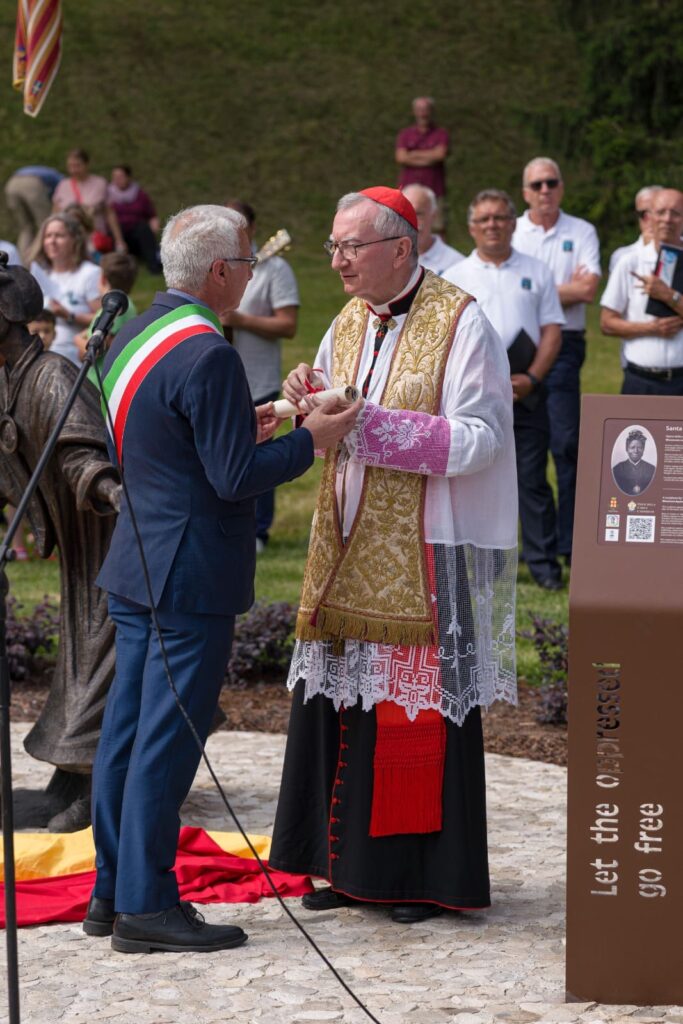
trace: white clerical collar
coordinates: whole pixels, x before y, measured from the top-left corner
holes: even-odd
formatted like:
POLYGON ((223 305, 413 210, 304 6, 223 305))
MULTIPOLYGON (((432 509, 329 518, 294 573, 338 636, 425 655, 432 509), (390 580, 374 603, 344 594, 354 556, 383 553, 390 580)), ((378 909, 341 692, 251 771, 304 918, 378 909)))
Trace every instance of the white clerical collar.
POLYGON ((376 305, 367 304, 376 315, 391 314, 391 306, 395 303, 400 301, 411 291, 416 287, 420 276, 423 272, 423 268, 419 263, 405 287, 387 303, 376 305))

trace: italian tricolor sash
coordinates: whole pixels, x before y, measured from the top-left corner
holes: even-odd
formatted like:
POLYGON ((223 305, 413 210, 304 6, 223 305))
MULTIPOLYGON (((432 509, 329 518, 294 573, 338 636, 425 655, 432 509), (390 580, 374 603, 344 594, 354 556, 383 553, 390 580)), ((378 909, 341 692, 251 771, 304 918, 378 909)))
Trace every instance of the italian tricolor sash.
POLYGON ((111 414, 111 422, 107 416, 104 399, 102 405, 108 430, 111 437, 113 421, 113 440, 120 461, 122 457, 123 439, 128 413, 137 392, 147 376, 164 357, 184 341, 202 334, 222 334, 221 324, 217 316, 206 306, 195 304, 185 304, 158 319, 127 343, 114 361, 103 382, 103 392, 111 414))

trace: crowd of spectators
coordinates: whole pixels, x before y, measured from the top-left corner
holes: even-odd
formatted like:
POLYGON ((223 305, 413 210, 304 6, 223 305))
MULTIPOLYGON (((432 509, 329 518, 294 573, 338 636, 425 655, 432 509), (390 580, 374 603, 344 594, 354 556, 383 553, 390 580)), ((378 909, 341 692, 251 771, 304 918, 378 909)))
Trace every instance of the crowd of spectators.
MULTIPOLYGON (((593 225, 562 210, 564 183, 559 165, 549 157, 535 157, 522 171, 522 192, 527 208, 519 217, 509 195, 492 187, 477 194, 468 210, 468 228, 476 247, 468 257, 446 243, 446 165, 450 134, 436 123, 433 99, 422 96, 412 102, 414 122, 397 134, 394 153, 399 170, 399 186, 415 208, 418 224, 418 255, 422 267, 471 291, 508 347, 514 393, 523 554, 538 585, 551 590, 562 587, 562 561, 570 566, 578 451, 581 369, 586 353, 586 307, 595 301, 601 276, 599 238, 593 225), (547 478, 548 451, 555 462, 558 495, 555 500, 547 478)), ((44 319, 34 327, 47 345, 76 364, 83 358, 91 321, 108 287, 132 288, 139 259, 152 274, 161 274, 158 245, 160 223, 154 203, 126 163, 114 165, 109 179, 91 172, 89 154, 75 147, 67 154, 64 174, 49 166, 31 165, 19 168, 5 184, 6 204, 16 223, 17 243, 0 240, 12 263, 25 263, 40 282, 45 298, 44 319)), ((603 334, 621 340, 622 393, 683 395, 683 299, 655 273, 661 244, 680 245, 683 231, 683 193, 657 185, 643 187, 634 198, 639 236, 611 254, 600 323, 603 334), (650 312, 656 299, 659 316, 650 312)), ((255 402, 270 400, 280 387, 282 339, 295 335, 299 300, 294 272, 280 256, 269 252, 258 266, 241 304, 224 325, 225 333, 243 358, 255 402)), ((266 495, 259 510, 259 548, 266 545, 274 512, 273 495, 266 495)), ((246 216, 255 253, 255 214, 249 203, 231 199, 227 204, 246 216)))

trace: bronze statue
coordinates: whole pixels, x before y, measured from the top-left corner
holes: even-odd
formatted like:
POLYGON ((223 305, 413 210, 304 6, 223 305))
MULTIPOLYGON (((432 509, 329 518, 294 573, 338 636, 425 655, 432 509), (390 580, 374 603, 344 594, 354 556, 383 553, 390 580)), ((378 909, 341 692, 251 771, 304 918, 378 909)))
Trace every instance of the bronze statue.
MULTIPOLYGON (((104 425, 96 390, 86 380, 71 411, 27 512, 39 556, 47 559, 56 547, 59 551, 61 578, 59 648, 49 695, 39 718, 25 740, 25 749, 35 758, 55 764, 56 770, 46 792, 50 831, 74 831, 90 824, 90 773, 99 736, 106 695, 113 677, 115 660, 114 628, 107 615, 107 597, 93 583, 109 545, 120 500, 120 484, 107 456, 104 425)), ((8 267, 6 254, 0 252, 0 354, 5 364, 0 370, 0 500, 17 506, 79 370, 63 357, 43 350, 42 341, 28 332, 26 324, 42 310, 43 295, 36 281, 23 267, 8 267)), ((27 820, 18 803, 17 816, 22 825, 47 823, 27 820)))

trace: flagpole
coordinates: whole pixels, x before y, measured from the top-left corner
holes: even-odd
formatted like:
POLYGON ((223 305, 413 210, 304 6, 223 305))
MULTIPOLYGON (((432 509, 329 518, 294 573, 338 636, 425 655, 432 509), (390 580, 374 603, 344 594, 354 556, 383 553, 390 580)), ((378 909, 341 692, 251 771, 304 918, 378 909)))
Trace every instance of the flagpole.
POLYGON ((6 600, 10 589, 5 569, 6 557, 0 561, 0 771, 1 781, 5 900, 5 927, 7 966, 9 1024, 19 1024, 20 1018, 17 930, 14 844, 14 825, 10 733, 10 684, 6 645, 6 600))

